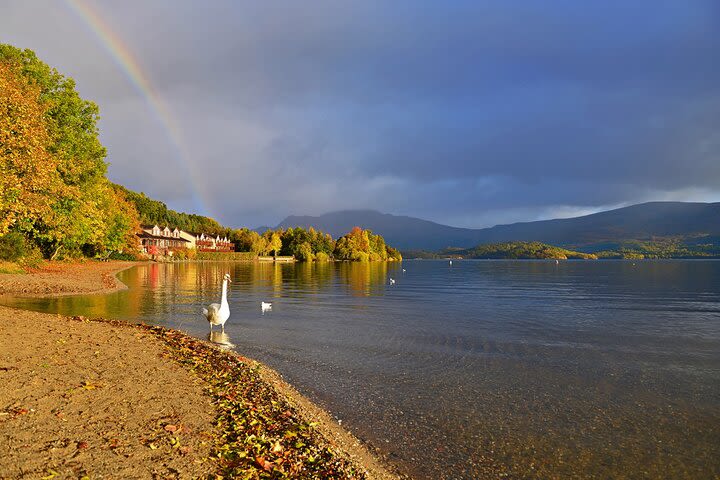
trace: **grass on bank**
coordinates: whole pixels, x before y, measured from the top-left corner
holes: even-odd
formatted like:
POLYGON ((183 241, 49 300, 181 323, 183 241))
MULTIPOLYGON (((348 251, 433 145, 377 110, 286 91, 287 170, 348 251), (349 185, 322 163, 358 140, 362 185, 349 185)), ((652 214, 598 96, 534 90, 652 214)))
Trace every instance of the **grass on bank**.
POLYGON ((0 260, 0 274, 20 274, 25 273, 25 270, 19 265, 15 262, 0 260))

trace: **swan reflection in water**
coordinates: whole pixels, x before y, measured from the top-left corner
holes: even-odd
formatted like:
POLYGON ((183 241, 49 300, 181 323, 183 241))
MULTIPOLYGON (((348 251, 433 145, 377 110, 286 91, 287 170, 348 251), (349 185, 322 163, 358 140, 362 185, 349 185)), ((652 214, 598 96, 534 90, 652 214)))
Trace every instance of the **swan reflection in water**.
POLYGON ((223 349, 230 349, 234 347, 234 346, 231 342, 229 335, 227 333, 220 331, 210 331, 207 336, 207 340, 223 349))

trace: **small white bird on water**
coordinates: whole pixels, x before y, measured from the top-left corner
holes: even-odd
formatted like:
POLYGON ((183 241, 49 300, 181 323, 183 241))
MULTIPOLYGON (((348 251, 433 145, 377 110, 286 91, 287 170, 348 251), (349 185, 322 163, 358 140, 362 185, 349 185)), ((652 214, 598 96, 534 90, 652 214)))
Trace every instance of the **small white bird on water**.
POLYGON ((272 303, 266 302, 261 302, 261 311, 263 312, 268 311, 272 309, 272 303))
POLYGON ((452 260, 449 260, 449 264, 451 267, 453 263, 452 260))
POLYGON ((395 280, 392 278, 389 279, 389 284, 392 285, 396 284, 395 283, 395 280))
POLYGON ((406 271, 406 269, 402 269, 402 272, 405 273, 406 271))
POLYGON ((224 326, 230 315, 229 306, 227 300, 227 285, 231 282, 230 275, 226 273, 223 278, 221 299, 220 304, 215 303, 211 304, 206 308, 202 309, 203 314, 209 322, 211 332, 213 325, 220 325, 222 328, 222 332, 224 332, 224 326))

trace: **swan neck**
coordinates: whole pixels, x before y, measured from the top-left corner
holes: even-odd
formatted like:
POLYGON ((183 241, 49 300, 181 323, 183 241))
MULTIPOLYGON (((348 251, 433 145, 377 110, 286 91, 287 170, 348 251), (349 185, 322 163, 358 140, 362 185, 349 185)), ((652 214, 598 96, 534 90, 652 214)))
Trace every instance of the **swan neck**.
POLYGON ((221 303, 226 303, 227 301, 227 280, 223 280, 222 287, 221 303))

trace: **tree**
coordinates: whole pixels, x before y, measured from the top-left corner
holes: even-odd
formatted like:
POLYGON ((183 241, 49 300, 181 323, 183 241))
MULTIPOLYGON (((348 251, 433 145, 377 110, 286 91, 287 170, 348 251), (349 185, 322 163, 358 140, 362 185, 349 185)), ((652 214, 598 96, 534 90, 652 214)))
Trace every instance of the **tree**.
POLYGON ((133 236, 137 215, 132 209, 118 210, 129 206, 115 195, 106 178, 105 149, 99 141, 97 128, 98 106, 82 99, 75 90, 74 80, 63 76, 39 60, 32 51, 19 49, 0 43, 0 177, 0 234, 12 229, 22 232, 43 250, 45 255, 54 258, 62 249, 71 254, 90 251, 103 252, 135 247, 137 241, 133 236), (120 239, 127 244, 120 247, 120 239))
POLYGON ((232 231, 229 237, 235 246, 235 251, 242 252, 252 252, 259 253, 254 250, 254 246, 260 237, 258 233, 247 228, 240 228, 232 231))
POLYGON ((51 140, 48 146, 48 151, 57 157, 58 169, 64 183, 71 185, 82 186, 88 183, 92 184, 105 176, 107 166, 104 160, 107 152, 100 142, 98 136, 97 122, 99 118, 99 109, 95 103, 82 99, 76 91, 74 79, 62 75, 37 58, 34 52, 28 49, 22 50, 7 44, 0 44, 0 63, 13 66, 27 79, 40 89, 40 102, 46 106, 46 125, 51 140))
POLYGON ((277 256, 282 246, 282 241, 279 233, 273 232, 267 247, 268 253, 272 253, 277 256))
POLYGON ((11 229, 31 231, 37 221, 51 213, 50 205, 56 192, 65 190, 59 176, 57 159, 48 151, 51 140, 45 121, 46 105, 40 102, 40 88, 21 76, 17 68, 0 62, 0 235, 7 233, 11 229))
POLYGON ((349 233, 341 237, 335 242, 334 257, 339 260, 368 261, 402 260, 400 253, 396 250, 386 245, 383 237, 375 234, 368 230, 364 230, 359 227, 354 227, 349 233))
POLYGON ((122 194, 129 201, 134 204, 138 212, 141 224, 160 225, 165 225, 191 232, 208 234, 214 236, 218 235, 232 238, 235 231, 224 227, 215 220, 211 218, 194 214, 182 213, 169 209, 165 203, 151 199, 143 193, 138 193, 119 185, 113 185, 114 189, 122 194))
POLYGON ((257 239, 253 243, 251 251, 257 254, 264 254, 267 248, 268 242, 266 241, 268 240, 263 237, 258 235, 257 239))
POLYGON ((103 223, 100 227, 101 234, 94 245, 95 254, 106 257, 115 252, 122 253, 139 253, 139 245, 135 233, 141 231, 137 212, 133 204, 127 201, 122 194, 106 186, 106 193, 99 197, 101 202, 99 208, 104 212, 103 223))
POLYGON ((265 255, 278 255, 282 247, 282 242, 280 234, 275 231, 269 230, 263 233, 262 237, 265 241, 265 249, 261 252, 265 255))
POLYGON ((308 242, 304 242, 296 246, 293 253, 296 259, 300 261, 312 261, 314 258, 310 244, 308 242))

